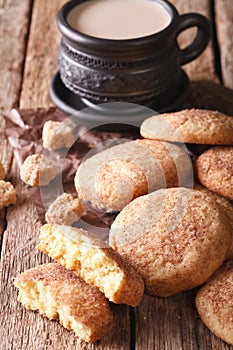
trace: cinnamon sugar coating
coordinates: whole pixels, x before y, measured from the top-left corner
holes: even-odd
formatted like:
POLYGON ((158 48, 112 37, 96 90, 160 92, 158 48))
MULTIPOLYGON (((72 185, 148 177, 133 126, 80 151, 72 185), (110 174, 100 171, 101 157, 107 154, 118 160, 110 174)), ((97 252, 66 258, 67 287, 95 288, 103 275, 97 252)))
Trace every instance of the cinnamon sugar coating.
POLYGON ((28 310, 36 310, 42 315, 46 316, 51 319, 59 320, 65 328, 74 330, 75 334, 83 340, 88 342, 92 342, 106 335, 112 327, 113 319, 109 304, 103 294, 97 288, 90 285, 85 282, 79 277, 72 272, 67 270, 59 264, 53 263, 49 263, 32 268, 17 276, 14 282, 15 286, 19 289, 18 301, 22 303, 28 310))
POLYGON ((194 189, 198 190, 204 193, 217 203, 224 209, 227 216, 229 220, 228 219, 228 224, 230 228, 231 234, 231 240, 227 256, 227 259, 233 259, 233 205, 232 201, 231 201, 226 198, 221 196, 216 193, 209 190, 198 183, 195 183, 194 185, 194 189))
POLYGON ((233 260, 227 260, 222 266, 200 289, 197 294, 195 301, 198 312, 202 320, 211 331, 218 337, 219 337, 226 342, 233 345, 233 260))

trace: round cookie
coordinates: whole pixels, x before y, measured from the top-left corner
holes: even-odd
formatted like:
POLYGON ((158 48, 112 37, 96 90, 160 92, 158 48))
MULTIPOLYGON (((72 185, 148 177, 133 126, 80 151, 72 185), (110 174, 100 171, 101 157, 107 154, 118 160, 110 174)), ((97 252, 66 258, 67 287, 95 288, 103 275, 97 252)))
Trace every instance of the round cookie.
POLYGON ((208 196, 211 197, 213 201, 215 201, 225 209, 225 211, 227 215, 229 220, 229 224, 231 232, 231 240, 227 256, 227 259, 233 259, 233 203, 227 199, 209 190, 198 183, 195 183, 194 185, 194 189, 197 190, 198 190, 204 193, 208 196))
POLYGON ((233 345, 233 274, 233 260, 227 260, 222 266, 206 283, 198 292, 195 300, 197 309, 200 316, 202 320, 209 329, 217 336, 229 344, 233 345))
POLYGON ((188 109, 173 113, 167 113, 151 117, 145 120, 142 124, 140 130, 141 135, 146 138, 151 139, 163 140, 173 142, 181 142, 197 144, 229 145, 233 145, 233 118, 216 111, 196 109, 188 109))
POLYGON ((78 168, 75 178, 75 186, 80 199, 90 201, 93 206, 99 209, 103 209, 109 212, 114 211, 119 211, 126 205, 135 198, 160 188, 173 187, 192 181, 192 168, 189 155, 184 148, 165 142, 150 140, 134 140, 109 148, 85 160, 78 168))
POLYGON ((233 147, 216 146, 208 150, 201 155, 197 158, 195 164, 196 174, 198 179, 202 185, 206 187, 210 190, 219 194, 233 201, 233 147))
POLYGON ((129 263, 139 272, 144 280, 147 293, 163 297, 173 295, 183 291, 191 289, 203 283, 218 269, 225 259, 228 251, 230 239, 230 230, 225 210, 202 192, 183 188, 173 188, 169 189, 163 189, 135 199, 121 211, 112 225, 109 238, 110 244, 129 263))

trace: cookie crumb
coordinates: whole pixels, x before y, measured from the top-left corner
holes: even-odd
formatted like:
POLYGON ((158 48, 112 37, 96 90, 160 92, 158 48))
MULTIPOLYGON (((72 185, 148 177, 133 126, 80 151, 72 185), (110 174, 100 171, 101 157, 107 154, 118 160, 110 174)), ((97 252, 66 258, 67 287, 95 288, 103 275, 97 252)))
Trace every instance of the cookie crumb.
POLYGON ((45 218, 48 223, 55 224, 71 225, 81 217, 83 210, 82 204, 81 203, 79 199, 74 197, 70 194, 66 193, 61 194, 63 195, 58 196, 54 202, 50 205, 45 215, 45 218))
POLYGON ((28 156, 25 160, 21 168, 20 172, 20 176, 23 181, 27 184, 31 186, 41 186, 48 185, 51 180, 55 178, 56 174, 56 170, 51 160, 43 155, 37 154, 33 154, 35 155, 28 156))
POLYGON ((0 209, 16 203, 16 192, 14 186, 9 182, 3 181, 5 180, 0 180, 0 209))
POLYGON ((50 121, 46 121, 44 125, 42 135, 43 143, 43 147, 49 150, 55 150, 65 148, 70 148, 74 142, 74 138, 72 130, 72 128, 63 122, 50 121))

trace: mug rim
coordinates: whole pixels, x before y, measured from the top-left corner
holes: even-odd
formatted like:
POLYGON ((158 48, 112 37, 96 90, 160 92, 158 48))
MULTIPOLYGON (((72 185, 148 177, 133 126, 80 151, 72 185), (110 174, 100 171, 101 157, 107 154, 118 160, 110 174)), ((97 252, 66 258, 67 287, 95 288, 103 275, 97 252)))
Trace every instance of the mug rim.
POLYGON ((136 38, 128 39, 112 39, 95 37, 81 32, 75 29, 68 23, 67 18, 68 14, 72 11, 74 7, 78 6, 85 2, 91 1, 93 0, 70 0, 62 6, 57 15, 57 25, 59 29, 63 36, 74 43, 85 46, 90 45, 94 48, 106 47, 110 46, 112 50, 121 48, 130 46, 130 50, 134 46, 140 45, 145 46, 151 45, 152 41, 158 41, 163 40, 165 36, 169 35, 170 33, 174 32, 174 27, 176 27, 176 19, 179 15, 178 11, 173 4, 166 0, 148 0, 150 1, 159 3, 170 14, 171 20, 167 27, 158 32, 149 35, 136 38))

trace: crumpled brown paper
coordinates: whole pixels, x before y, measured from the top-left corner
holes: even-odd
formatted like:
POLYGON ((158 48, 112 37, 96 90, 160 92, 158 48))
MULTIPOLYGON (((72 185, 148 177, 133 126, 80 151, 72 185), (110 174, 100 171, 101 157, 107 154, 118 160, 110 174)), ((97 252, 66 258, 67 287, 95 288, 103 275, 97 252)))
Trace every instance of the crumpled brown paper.
MULTIPOLYGON (((45 109, 40 108, 34 109, 23 109, 19 110, 13 109, 5 116, 6 124, 6 134, 13 149, 14 155, 20 168, 27 156, 37 153, 44 154, 50 157, 53 161, 58 170, 58 175, 48 186, 40 187, 28 187, 31 198, 36 206, 39 217, 44 224, 45 220, 45 211, 55 198, 64 191, 72 194, 77 195, 74 185, 74 177, 79 165, 86 156, 102 150, 107 147, 116 143, 123 138, 132 139, 140 136, 135 134, 119 133, 101 132, 94 130, 88 130, 87 128, 73 124, 76 135, 76 141, 69 150, 64 149, 51 152, 43 149, 42 140, 42 132, 44 123, 49 120, 66 122, 67 118, 64 114, 55 107, 45 109)), ((77 225, 95 232, 99 228, 109 228, 116 215, 117 214, 109 214, 93 209, 89 203, 84 203, 84 212, 80 222, 77 225)))

